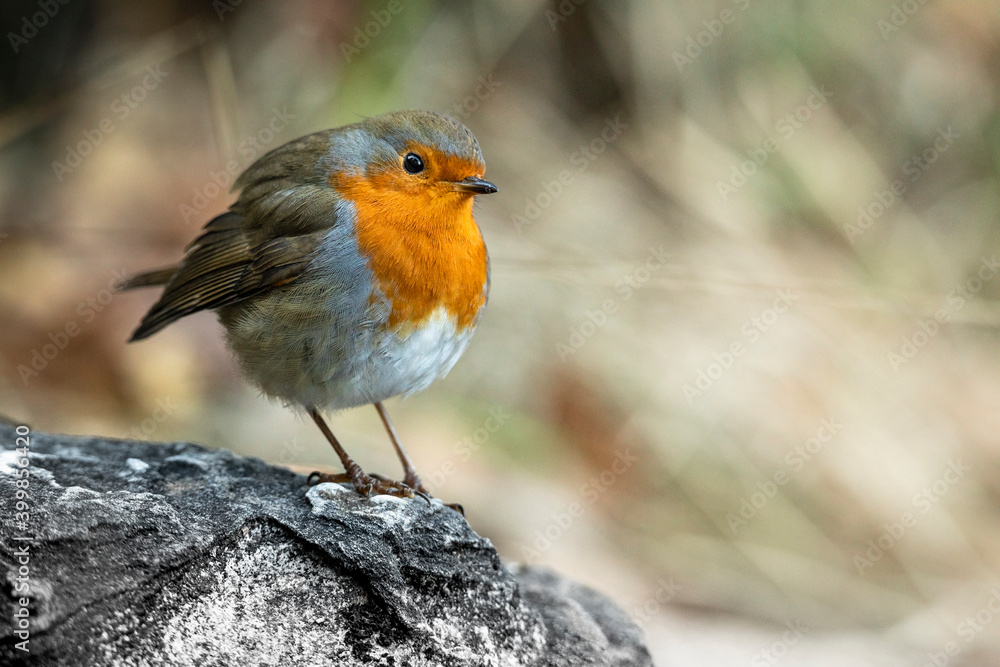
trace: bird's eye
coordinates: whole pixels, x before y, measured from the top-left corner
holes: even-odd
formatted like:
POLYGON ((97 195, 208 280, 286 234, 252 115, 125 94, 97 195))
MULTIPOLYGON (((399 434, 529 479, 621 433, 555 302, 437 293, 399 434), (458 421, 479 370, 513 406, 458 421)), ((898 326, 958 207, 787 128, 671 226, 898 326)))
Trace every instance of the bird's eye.
POLYGON ((411 174, 416 174, 424 170, 425 166, 422 158, 418 155, 411 152, 404 157, 403 164, 405 170, 411 174))

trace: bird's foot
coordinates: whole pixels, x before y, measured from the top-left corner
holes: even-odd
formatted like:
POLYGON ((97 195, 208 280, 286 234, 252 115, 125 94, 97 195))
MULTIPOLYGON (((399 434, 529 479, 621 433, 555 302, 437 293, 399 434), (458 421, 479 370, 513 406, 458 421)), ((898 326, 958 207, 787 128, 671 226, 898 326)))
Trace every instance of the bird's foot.
MULTIPOLYGON (((356 465, 352 472, 334 473, 312 472, 308 478, 308 483, 311 487, 322 482, 343 483, 351 483, 360 494, 366 497, 377 495, 388 495, 398 497, 412 498, 419 497, 430 503, 432 497, 416 474, 407 475, 402 482, 392 480, 376 473, 365 473, 356 465)), ((444 505, 465 516, 464 508, 458 502, 444 505)))
POLYGON ((429 501, 429 497, 424 493, 417 491, 401 482, 397 482, 376 474, 368 474, 361 470, 359 466, 354 466, 352 470, 342 473, 331 473, 313 472, 308 479, 308 485, 313 486, 323 482, 342 483, 351 483, 359 494, 368 497, 379 495, 388 495, 398 497, 413 498, 419 495, 429 501))
MULTIPOLYGON (((415 471, 409 471, 406 474, 402 483, 407 486, 415 490, 417 494, 429 499, 432 497, 423 485, 421 480, 415 471)), ((445 503, 445 506, 450 508, 458 512, 463 516, 465 515, 464 508, 459 503, 445 503)))

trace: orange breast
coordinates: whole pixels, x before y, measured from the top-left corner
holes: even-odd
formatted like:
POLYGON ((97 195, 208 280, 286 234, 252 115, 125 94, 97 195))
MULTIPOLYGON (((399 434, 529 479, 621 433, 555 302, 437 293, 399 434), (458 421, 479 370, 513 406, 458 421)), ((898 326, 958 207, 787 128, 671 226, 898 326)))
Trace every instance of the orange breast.
POLYGON ((359 248, 369 259, 371 268, 381 290, 392 302, 389 326, 401 326, 405 332, 419 326, 440 306, 456 319, 459 330, 472 325, 486 301, 484 287, 487 280, 487 253, 480 231, 472 216, 473 196, 459 194, 433 183, 418 188, 392 174, 383 172, 365 176, 360 174, 337 174, 330 177, 331 185, 356 206, 358 218, 356 225, 359 248))

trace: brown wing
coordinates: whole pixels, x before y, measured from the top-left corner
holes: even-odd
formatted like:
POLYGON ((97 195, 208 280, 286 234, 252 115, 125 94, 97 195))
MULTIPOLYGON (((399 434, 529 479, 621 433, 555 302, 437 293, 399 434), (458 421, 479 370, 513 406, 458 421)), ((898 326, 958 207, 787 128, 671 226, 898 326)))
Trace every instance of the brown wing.
POLYGON ((234 187, 242 193, 229 212, 214 218, 188 248, 186 256, 175 270, 166 269, 141 275, 123 283, 123 289, 165 283, 165 292, 144 318, 130 340, 145 338, 185 315, 232 304, 293 280, 301 274, 312 259, 322 238, 337 221, 337 196, 327 181, 325 163, 332 131, 328 130, 294 140, 264 155, 241 175, 234 187))
MULTIPOLYGON (((290 282, 300 275, 309 264, 324 232, 272 238, 256 245, 250 244, 242 218, 238 213, 228 212, 210 221, 203 232, 188 248, 186 256, 171 275, 159 300, 149 311, 131 337, 130 342, 148 337, 181 317, 198 311, 226 306, 256 295, 269 288, 290 282)), ((140 276, 123 284, 124 288, 146 285, 166 276, 167 269, 140 276)))
POLYGON ((164 285, 170 280, 177 271, 177 266, 151 271, 135 275, 123 280, 115 286, 116 290, 120 291, 144 287, 164 285))

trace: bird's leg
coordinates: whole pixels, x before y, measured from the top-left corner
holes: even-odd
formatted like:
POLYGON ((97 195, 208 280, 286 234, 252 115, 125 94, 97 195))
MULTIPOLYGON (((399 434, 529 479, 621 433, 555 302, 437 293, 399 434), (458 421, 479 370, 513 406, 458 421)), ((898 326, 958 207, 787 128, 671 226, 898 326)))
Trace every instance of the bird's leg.
MULTIPOLYGON (((423 484, 402 444, 385 408, 381 402, 376 402, 374 405, 380 416, 403 467, 404 473, 403 484, 412 489, 418 494, 428 499, 432 497, 423 484)), ((464 515, 464 508, 456 503, 445 505, 464 515)))
POLYGON ((345 469, 345 473, 333 474, 314 472, 309 477, 310 486, 322 482, 333 482, 338 483, 350 481, 358 492, 367 497, 373 495, 385 494, 412 498, 415 494, 415 490, 407 485, 396 482, 377 476, 368 475, 360 467, 346 452, 332 432, 316 408, 309 408, 309 413, 329 442, 339 457, 345 469))
POLYGON ((381 402, 376 402, 374 405, 379 414, 404 470, 404 476, 403 483, 419 493, 429 495, 422 483, 407 453, 401 443, 397 433, 389 417, 387 412, 381 402))

